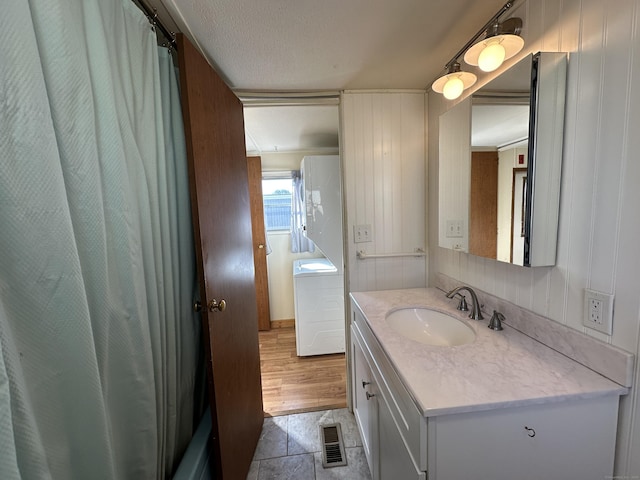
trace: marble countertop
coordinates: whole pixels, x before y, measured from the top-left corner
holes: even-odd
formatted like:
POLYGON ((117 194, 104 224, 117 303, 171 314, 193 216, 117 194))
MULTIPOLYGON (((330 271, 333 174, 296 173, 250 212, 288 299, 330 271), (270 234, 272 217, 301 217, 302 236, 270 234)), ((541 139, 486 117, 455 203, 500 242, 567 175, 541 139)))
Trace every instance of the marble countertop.
POLYGON ((629 390, 535 340, 504 324, 504 331, 494 331, 487 327, 490 315, 481 321, 468 319, 468 312, 456 311, 457 299, 447 299, 443 291, 433 288, 410 289, 352 293, 351 297, 359 310, 364 314, 369 326, 424 416, 432 416, 542 403, 571 399, 626 394, 629 390), (385 319, 388 312, 405 307, 425 307, 451 315, 463 321, 475 331, 476 339, 471 343, 454 347, 430 346, 403 337, 388 326, 385 319))

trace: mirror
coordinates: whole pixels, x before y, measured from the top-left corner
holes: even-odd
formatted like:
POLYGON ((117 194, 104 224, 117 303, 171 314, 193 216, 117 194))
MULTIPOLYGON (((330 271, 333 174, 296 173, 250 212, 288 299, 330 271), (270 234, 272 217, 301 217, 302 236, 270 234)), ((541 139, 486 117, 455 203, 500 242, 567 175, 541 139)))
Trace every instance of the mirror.
POLYGON ((559 204, 567 57, 565 53, 550 53, 544 52, 526 57, 441 116, 439 133, 439 246, 522 266, 548 266, 555 265, 559 204))

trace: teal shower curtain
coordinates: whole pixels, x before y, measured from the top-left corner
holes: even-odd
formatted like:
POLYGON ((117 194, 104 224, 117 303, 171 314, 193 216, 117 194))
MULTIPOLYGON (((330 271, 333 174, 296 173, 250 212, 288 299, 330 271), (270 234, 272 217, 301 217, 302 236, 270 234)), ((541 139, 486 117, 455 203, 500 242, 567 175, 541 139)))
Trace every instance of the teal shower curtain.
POLYGON ((176 74, 168 50, 156 47, 156 37, 144 15, 128 0, 14 0, 3 3, 0 19, 0 287, 0 477, 4 479, 148 479, 169 477, 192 434, 200 326, 191 306, 196 285, 185 150, 176 74))

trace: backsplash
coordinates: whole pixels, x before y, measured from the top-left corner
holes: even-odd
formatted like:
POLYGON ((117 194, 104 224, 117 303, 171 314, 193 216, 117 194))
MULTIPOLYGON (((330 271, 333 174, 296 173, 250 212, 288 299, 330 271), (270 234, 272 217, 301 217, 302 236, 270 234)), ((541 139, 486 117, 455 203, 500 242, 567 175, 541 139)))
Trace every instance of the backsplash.
MULTIPOLYGON (((512 303, 489 294, 471 284, 477 295, 483 311, 487 320, 482 320, 487 323, 494 309, 505 315, 504 323, 532 338, 623 386, 628 387, 632 386, 633 382, 634 355, 623 350, 567 327, 535 313, 517 306, 512 303)), ((436 274, 435 287, 447 292, 464 283, 443 274, 436 274)))

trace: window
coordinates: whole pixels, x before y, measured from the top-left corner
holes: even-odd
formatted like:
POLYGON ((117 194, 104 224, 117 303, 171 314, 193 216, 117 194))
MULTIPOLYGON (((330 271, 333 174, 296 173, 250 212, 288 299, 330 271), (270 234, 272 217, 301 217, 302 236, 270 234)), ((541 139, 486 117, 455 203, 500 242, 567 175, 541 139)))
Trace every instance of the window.
POLYGON ((265 225, 267 231, 290 231, 291 227, 292 195, 292 179, 290 178, 268 178, 262 180, 263 202, 264 207, 265 225))

